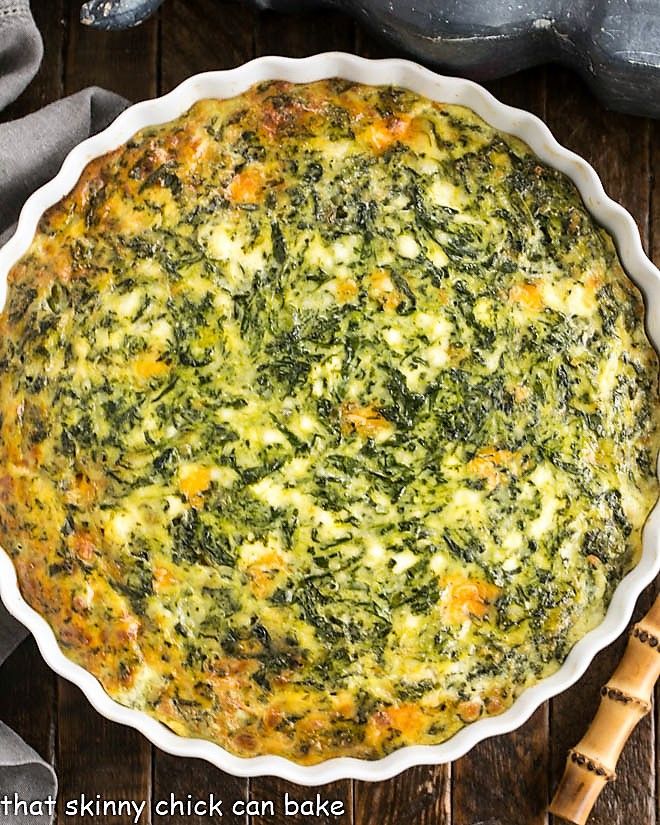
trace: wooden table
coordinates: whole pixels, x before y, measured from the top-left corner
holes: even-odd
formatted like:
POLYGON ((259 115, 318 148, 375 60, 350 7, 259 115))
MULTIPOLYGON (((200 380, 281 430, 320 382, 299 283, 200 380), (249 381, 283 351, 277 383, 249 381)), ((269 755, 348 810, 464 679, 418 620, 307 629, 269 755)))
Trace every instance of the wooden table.
MULTIPOLYGON (((393 56, 388 46, 375 41, 348 18, 331 13, 292 17, 256 12, 244 6, 212 0, 167 0, 158 18, 126 33, 110 34, 87 31, 78 23, 79 0, 33 0, 32 6, 45 40, 45 59, 37 80, 7 114, 16 117, 91 84, 107 87, 135 101, 167 91, 194 72, 232 67, 263 53, 302 56, 328 50, 347 50, 373 57, 393 56)), ((226 810, 222 823, 339 823, 345 825, 545 825, 549 820, 544 810, 562 770, 567 748, 577 741, 596 708, 599 690, 620 656, 625 640, 621 639, 597 657, 582 680, 569 691, 541 707, 519 731, 484 742, 452 765, 411 769, 395 779, 378 784, 344 781, 319 789, 324 797, 343 801, 346 813, 338 817, 231 816, 226 810)), ((169 757, 132 730, 107 722, 94 711, 77 688, 51 675, 31 640, 23 644, 0 671, 0 716, 57 768, 60 784, 60 824, 129 822, 131 817, 83 819, 63 815, 63 803, 80 796, 159 801, 174 793, 180 799, 205 799, 212 792, 226 800, 283 798, 285 791, 301 799, 315 794, 274 778, 243 780, 231 777, 204 763, 169 757)), ((488 86, 501 99, 542 116, 559 140, 588 159, 600 175, 609 194, 625 205, 637 221, 645 248, 660 262, 660 182, 653 182, 653 166, 660 172, 660 122, 605 112, 574 73, 554 66, 530 70, 488 86)), ((593 814, 592 825, 654 825, 660 822, 656 801, 657 750, 654 718, 651 714, 641 723, 621 758, 617 782, 606 789, 593 814)), ((197 816, 160 816, 153 812, 139 821, 156 825, 201 825, 211 819, 197 816)), ((651 604, 654 587, 641 597, 636 617, 651 604)))

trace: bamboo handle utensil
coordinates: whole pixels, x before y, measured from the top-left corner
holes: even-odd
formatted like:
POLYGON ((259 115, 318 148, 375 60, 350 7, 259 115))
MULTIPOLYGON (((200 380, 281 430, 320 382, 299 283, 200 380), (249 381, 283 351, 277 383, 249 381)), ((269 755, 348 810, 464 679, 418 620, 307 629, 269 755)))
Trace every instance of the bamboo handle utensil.
POLYGON ((587 732, 577 745, 569 751, 564 774, 549 808, 550 812, 578 825, 586 823, 592 808, 606 783, 616 778, 615 768, 622 749, 640 719, 650 711, 654 686, 660 674, 660 594, 643 620, 633 626, 623 658, 605 686, 601 690, 601 698, 598 710, 587 732))

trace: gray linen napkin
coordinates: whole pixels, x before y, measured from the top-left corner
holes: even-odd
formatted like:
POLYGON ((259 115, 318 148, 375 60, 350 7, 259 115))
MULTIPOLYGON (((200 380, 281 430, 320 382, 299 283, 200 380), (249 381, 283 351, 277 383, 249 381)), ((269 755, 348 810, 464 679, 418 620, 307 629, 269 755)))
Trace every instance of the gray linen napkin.
POLYGON ((54 811, 57 785, 53 770, 21 739, 0 721, 0 824, 15 825, 27 823, 31 825, 51 825, 54 811))
MULTIPOLYGON (((0 244, 10 236, 21 207, 29 194, 54 175, 70 149, 83 139, 105 127, 128 104, 122 97, 98 88, 88 88, 24 118, 0 125, 0 244)), ((53 820, 45 804, 42 815, 38 815, 39 805, 34 806, 30 815, 30 802, 45 802, 56 795, 57 782, 53 769, 5 725, 0 722, 0 825, 49 825, 53 820), (25 807, 14 805, 17 800, 27 804, 28 815, 24 816, 25 807), (3 804, 6 795, 9 805, 3 804)), ((0 110, 20 94, 35 75, 42 57, 42 40, 31 16, 28 0, 0 0, 0 110)), ((0 604, 0 665, 27 634, 0 604)))
POLYGON ((35 75, 43 54, 43 44, 39 33, 34 24, 29 7, 29 0, 0 0, 0 110, 18 97, 35 75))
MULTIPOLYGON (((0 125, 0 232, 8 236, 7 230, 16 220, 23 203, 32 192, 55 175, 69 150, 83 139, 100 130, 114 119, 127 105, 127 101, 117 95, 96 87, 91 87, 50 105, 24 118, 0 125)), ((5 79, 0 76, 0 90, 5 79)), ((0 242, 7 239, 0 235, 0 242)))

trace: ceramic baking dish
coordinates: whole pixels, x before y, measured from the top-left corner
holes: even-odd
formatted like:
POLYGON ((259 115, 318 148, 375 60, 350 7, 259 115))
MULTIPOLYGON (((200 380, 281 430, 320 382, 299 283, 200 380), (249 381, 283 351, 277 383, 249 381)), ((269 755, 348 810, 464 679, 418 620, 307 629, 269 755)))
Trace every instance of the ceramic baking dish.
MULTIPOLYGON (((594 170, 580 157, 559 145, 545 125, 534 115, 502 104, 477 84, 463 79, 440 76, 407 61, 395 59, 373 61, 342 53, 328 53, 300 60, 266 56, 229 71, 210 72, 191 77, 164 97, 136 104, 122 113, 106 130, 73 148, 56 177, 33 194, 23 207, 15 234, 0 251, 0 306, 5 303, 8 272, 29 247, 41 214, 71 190, 89 161, 118 147, 140 129, 175 119, 199 99, 210 97, 224 98, 239 94, 256 82, 274 79, 303 83, 336 76, 367 84, 389 84, 402 86, 435 100, 468 106, 494 127, 523 139, 543 161, 565 173, 574 181, 589 211, 613 236, 624 268, 645 296, 647 332, 656 349, 660 349, 660 273, 644 253, 637 228, 630 214, 606 195, 594 170)), ((642 555, 638 564, 618 586, 604 621, 575 645, 562 667, 555 674, 524 692, 506 713, 477 720, 440 745, 404 747, 377 761, 338 757, 313 766, 301 766, 276 755, 241 759, 208 741, 180 737, 144 713, 120 706, 107 695, 95 677, 65 657, 47 623, 22 599, 13 566, 7 554, 0 548, 0 595, 8 610, 33 633, 44 659, 58 673, 79 686, 92 704, 105 717, 135 728, 163 750, 176 755, 205 759, 223 770, 241 776, 275 775, 308 786, 345 778, 380 781, 418 764, 443 763, 459 758, 483 738, 511 731, 524 723, 541 703, 572 685, 586 670, 596 653, 620 635, 630 618, 637 597, 660 569, 660 505, 655 505, 644 530, 642 555)))

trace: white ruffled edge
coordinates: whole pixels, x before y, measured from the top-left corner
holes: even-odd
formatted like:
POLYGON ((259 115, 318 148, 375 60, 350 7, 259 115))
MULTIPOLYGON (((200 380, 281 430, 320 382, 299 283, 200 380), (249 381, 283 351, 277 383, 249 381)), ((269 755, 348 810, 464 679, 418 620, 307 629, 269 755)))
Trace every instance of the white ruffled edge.
MULTIPOLYGON (((185 112, 195 101, 207 97, 227 98, 241 93, 256 82, 275 79, 302 83, 337 76, 362 83, 399 85, 438 101, 468 106, 494 127, 523 139, 543 161, 567 174, 575 183, 589 211, 614 237, 623 266, 645 297, 647 333, 657 350, 660 344, 660 273, 643 251, 637 226, 629 213, 606 195, 595 171, 585 160, 558 144, 545 124, 533 114, 502 104, 481 86, 464 79, 440 76, 409 61, 397 59, 371 60, 343 53, 328 53, 302 59, 263 57, 231 70, 194 75, 164 97, 139 103, 124 111, 107 129, 72 149, 57 176, 30 196, 21 213, 16 232, 0 251, 0 305, 5 305, 7 273, 29 247, 42 213, 72 190, 87 162, 120 146, 143 127, 170 121, 185 112)), ((617 587, 604 621, 575 645, 559 671, 524 692, 507 712, 473 722, 441 745, 404 747, 375 762, 353 758, 335 758, 313 766, 301 766, 279 756, 238 757, 208 741, 180 737, 145 713, 123 707, 108 697, 96 678, 64 656, 49 625, 21 597, 12 561, 0 548, 0 595, 9 612, 33 633, 43 657, 53 670, 79 686, 99 713, 111 720, 136 728, 161 749, 172 754, 203 759, 236 776, 274 775, 302 785, 317 785, 346 778, 381 782, 414 765, 444 763, 460 758, 482 739, 511 731, 523 724, 543 702, 568 688, 580 678, 596 654, 623 633, 640 592, 654 579, 660 567, 660 505, 655 506, 644 529, 642 559, 617 587)))

